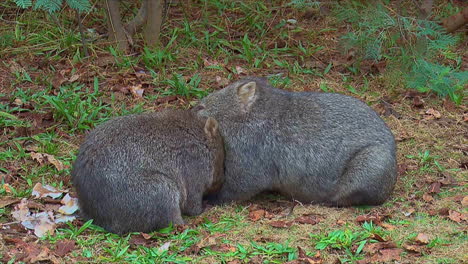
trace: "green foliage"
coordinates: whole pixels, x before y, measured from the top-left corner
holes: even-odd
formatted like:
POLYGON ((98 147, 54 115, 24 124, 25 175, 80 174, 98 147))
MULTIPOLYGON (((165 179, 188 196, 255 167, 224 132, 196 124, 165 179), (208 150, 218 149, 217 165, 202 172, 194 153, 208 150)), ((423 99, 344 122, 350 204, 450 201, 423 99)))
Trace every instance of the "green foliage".
MULTIPOLYGON (((36 10, 43 10, 52 13, 57 12, 63 6, 64 0, 35 0, 34 2, 31 0, 13 0, 16 4, 18 6, 25 9, 31 7, 36 10)), ((81 12, 84 12, 89 10, 91 6, 89 0, 65 0, 65 3, 70 7, 81 12)))
POLYGON ((384 4, 368 5, 351 1, 337 5, 335 13, 338 19, 351 24, 352 30, 341 38, 345 50, 355 49, 363 59, 369 59, 377 61, 385 59, 393 66, 390 70, 395 71, 404 77, 408 87, 424 92, 432 91, 441 96, 449 96, 455 103, 460 104, 463 96, 462 91, 463 87, 468 81, 467 72, 459 72, 451 66, 447 66, 439 63, 440 58, 456 60, 450 49, 457 43, 458 39, 452 35, 446 34, 443 28, 438 23, 431 21, 402 16, 390 11, 384 4))
POLYGON ((107 105, 104 104, 98 97, 97 81, 95 79, 94 92, 90 93, 87 91, 81 91, 82 85, 73 84, 69 86, 61 87, 59 93, 56 95, 45 95, 44 97, 46 104, 50 106, 53 110, 54 118, 66 124, 71 131, 82 131, 89 130, 97 124, 106 120, 110 117, 110 112, 107 105))
POLYGON ((172 88, 161 93, 165 96, 174 95, 184 96, 188 98, 193 96, 201 98, 207 95, 207 91, 197 88, 201 81, 201 77, 197 74, 191 77, 189 82, 187 83, 182 75, 178 74, 173 74, 171 79, 164 81, 172 88))

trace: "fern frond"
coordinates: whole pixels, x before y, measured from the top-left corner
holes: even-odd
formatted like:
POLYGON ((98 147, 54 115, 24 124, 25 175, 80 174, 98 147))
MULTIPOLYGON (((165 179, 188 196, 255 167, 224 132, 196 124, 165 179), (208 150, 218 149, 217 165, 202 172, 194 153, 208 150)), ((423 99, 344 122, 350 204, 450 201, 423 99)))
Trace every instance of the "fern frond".
POLYGON ((34 5, 34 9, 38 10, 38 9, 47 11, 50 13, 56 12, 56 11, 60 10, 63 3, 63 0, 36 0, 35 4, 34 5))
POLYGON ((14 0, 15 4, 20 7, 24 9, 28 8, 32 6, 32 0, 14 0))
POLYGON ((90 1, 88 0, 66 0, 66 2, 71 8, 80 11, 78 12, 83 12, 88 11, 91 7, 90 1))

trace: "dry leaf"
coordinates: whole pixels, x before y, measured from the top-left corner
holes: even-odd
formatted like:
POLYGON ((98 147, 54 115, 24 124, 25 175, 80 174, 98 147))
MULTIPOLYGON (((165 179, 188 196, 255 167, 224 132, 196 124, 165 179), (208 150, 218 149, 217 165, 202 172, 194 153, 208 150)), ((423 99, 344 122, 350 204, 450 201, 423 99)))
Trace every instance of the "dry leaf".
POLYGON ((415 239, 416 242, 421 244, 425 245, 429 243, 429 239, 428 235, 423 233, 419 233, 415 239))
POLYGON ((221 76, 216 76, 215 78, 216 82, 219 86, 220 87, 224 87, 228 85, 229 84, 229 80, 227 78, 219 77, 221 76))
POLYGON ((468 196, 464 196, 464 197, 461 202, 462 206, 464 207, 468 207, 468 196))
POLYGON ((42 153, 30 152, 31 158, 36 161, 41 165, 43 165, 45 161, 47 161, 51 164, 54 165, 57 170, 60 171, 64 169, 64 167, 63 163, 58 160, 52 155, 44 153, 42 153))
POLYGON ((76 73, 74 74, 70 77, 68 81, 71 83, 76 81, 80 78, 80 74, 76 73))
POLYGON ((293 222, 281 221, 273 221, 269 223, 270 225, 271 226, 277 228, 288 228, 292 226, 293 222))
POLYGON ((28 202, 26 198, 23 198, 20 203, 16 206, 15 205, 15 210, 11 213, 14 219, 15 219, 18 221, 23 221, 27 219, 30 215, 29 209, 27 205, 28 205, 28 202))
POLYGON ((20 201, 20 199, 8 197, 1 197, 0 200, 0 208, 3 208, 9 205, 14 204, 20 201))
POLYGON ((142 89, 142 85, 141 84, 137 84, 139 85, 136 85, 129 87, 129 90, 135 98, 141 98, 143 97, 144 89, 142 89))
POLYGON ((442 117, 441 116, 440 112, 437 112, 439 111, 432 109, 434 108, 431 108, 429 109, 425 112, 426 117, 424 118, 426 119, 430 119, 434 118, 438 119, 442 117))
POLYGON ((296 218, 294 221, 301 224, 307 224, 314 225, 320 222, 320 220, 317 216, 313 215, 303 215, 303 216, 296 218))
POLYGON ((8 184, 3 184, 3 189, 5 189, 5 192, 8 193, 12 193, 12 189, 10 185, 8 184))
POLYGON ((399 261, 401 259, 400 255, 403 251, 402 249, 396 248, 393 248, 389 249, 383 249, 381 250, 370 258, 370 261, 371 259, 372 263, 379 262, 389 262, 395 260, 399 261))
POLYGON ((246 72, 245 69, 244 69, 241 67, 240 66, 236 66, 235 68, 238 75, 239 74, 240 75, 246 72))
POLYGON ((431 184, 429 188, 428 193, 434 193, 436 194, 440 192, 441 184, 440 182, 435 182, 431 184))
POLYGON ((78 204, 78 200, 77 198, 73 198, 68 194, 66 194, 64 198, 61 201, 62 204, 65 204, 59 208, 58 211, 59 212, 66 215, 70 215, 77 211, 79 208, 78 204))
POLYGON ((254 222, 258 221, 259 220, 265 216, 265 210, 261 209, 257 210, 255 210, 250 212, 249 215, 249 219, 254 222))
POLYGON ((424 193, 422 198, 423 198, 424 201, 429 202, 433 202, 434 200, 434 199, 430 194, 426 193, 424 193))
POLYGON ((222 244, 220 245, 214 245, 210 247, 211 250, 221 252, 225 252, 223 253, 230 252, 234 252, 238 250, 234 247, 228 244, 222 244))
POLYGON ((460 223, 464 220, 466 220, 466 216, 463 214, 453 210, 449 210, 448 218, 455 222, 460 223))
POLYGON ((58 190, 55 188, 49 185, 46 185, 44 187, 41 183, 37 183, 33 188, 32 195, 36 198, 41 198, 49 196, 50 197, 54 199, 58 198, 59 197, 63 194, 63 192, 58 190))
POLYGON ((386 223, 381 223, 380 226, 390 231, 393 230, 397 229, 396 228, 396 226, 386 223))
POLYGON ((54 254, 60 257, 62 257, 64 256, 75 249, 76 243, 76 242, 72 240, 64 239, 65 240, 61 240, 57 241, 55 249, 54 254))

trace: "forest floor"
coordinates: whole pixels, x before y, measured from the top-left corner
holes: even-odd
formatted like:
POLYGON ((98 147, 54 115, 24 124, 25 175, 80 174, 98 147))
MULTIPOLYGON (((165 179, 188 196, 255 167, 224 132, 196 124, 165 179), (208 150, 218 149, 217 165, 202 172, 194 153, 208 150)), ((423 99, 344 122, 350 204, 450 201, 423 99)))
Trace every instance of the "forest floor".
MULTIPOLYGON (((119 55, 107 44, 104 12, 95 11, 85 16, 84 21, 91 57, 83 58, 74 14, 65 10, 58 15, 59 25, 46 13, 19 9, 10 1, 0 3, 0 171, 0 258, 2 263, 163 263, 388 263, 462 263, 468 259, 468 172, 468 111, 465 98, 459 106, 448 99, 406 88, 404 79, 388 70, 385 61, 358 60, 354 53, 341 48, 340 39, 350 26, 337 21, 329 8, 297 8, 288 1, 207 1, 181 1, 170 7, 162 32, 161 47, 157 49, 143 49, 141 39, 137 38, 130 56, 119 55), (61 200, 65 194, 76 197, 69 174, 77 150, 87 131, 111 117, 145 111, 158 111, 167 107, 189 108, 205 95, 247 75, 265 76, 277 87, 292 91, 336 92, 353 96, 366 102, 380 114, 394 133, 398 146, 398 181, 392 197, 382 206, 370 207, 333 208, 300 203, 272 194, 263 194, 250 201, 207 208, 201 216, 186 218, 187 225, 171 227, 148 234, 137 233, 121 236, 109 233, 79 218, 67 223, 50 223, 67 215, 62 205, 73 207, 73 201, 61 200), (42 221, 29 220, 29 229, 22 223, 32 212, 42 221)), ((462 59, 462 71, 468 71, 468 46, 465 32, 456 32, 462 39, 452 52, 462 59)), ((134 12, 131 5, 125 5, 124 17, 134 12)), ((448 11, 437 5, 435 13, 448 11)), ((450 3, 453 10, 462 2, 450 3)))

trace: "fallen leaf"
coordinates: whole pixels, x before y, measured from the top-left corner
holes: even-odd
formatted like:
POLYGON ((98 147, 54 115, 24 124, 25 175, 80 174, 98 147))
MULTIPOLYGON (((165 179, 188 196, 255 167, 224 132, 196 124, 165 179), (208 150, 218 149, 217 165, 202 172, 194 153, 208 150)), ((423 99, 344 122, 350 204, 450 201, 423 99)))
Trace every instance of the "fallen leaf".
POLYGON ((425 119, 431 119, 435 118, 437 119, 441 118, 441 116, 440 112, 437 112, 439 111, 432 109, 434 108, 431 108, 429 109, 425 112, 425 116, 426 115, 425 119))
POLYGON ((4 189, 6 193, 12 193, 12 189, 10 185, 6 183, 7 184, 3 184, 3 189, 4 189))
POLYGON ((166 251, 168 251, 171 244, 171 242, 167 242, 165 243, 161 246, 158 248, 157 252, 160 254, 166 251))
POLYGON ((361 215, 356 217, 356 221, 361 224, 365 222, 369 222, 368 223, 372 222, 377 225, 380 225, 383 220, 384 220, 385 216, 381 215, 377 213, 375 213, 371 214, 361 215))
POLYGON ((415 240, 417 243, 425 245, 429 243, 429 239, 428 235, 423 233, 419 233, 416 237, 415 240))
POLYGON ((219 62, 218 62, 214 60, 209 60, 205 58, 203 58, 204 64, 205 67, 214 66, 219 66, 219 62))
POLYGON ((137 84, 139 85, 135 85, 128 88, 130 89, 128 89, 132 94, 135 98, 141 98, 143 97, 144 89, 142 89, 142 85, 141 84, 137 84))
POLYGON ((270 225, 271 226, 277 228, 288 228, 292 226, 293 222, 281 221, 273 221, 269 223, 270 225))
POLYGON ((265 210, 261 209, 257 210, 255 210, 250 212, 249 215, 249 219, 254 222, 258 221, 259 220, 265 216, 265 210))
POLYGON ((371 234, 370 238, 376 240, 380 242, 385 242, 387 241, 380 236, 381 235, 375 234, 371 234))
POLYGON ((228 244, 220 244, 222 245, 217 244, 219 245, 214 245, 210 247, 212 251, 225 252, 223 253, 230 252, 236 252, 237 250, 236 248, 228 244))
POLYGON ((58 190, 55 188, 49 185, 46 185, 44 186, 40 183, 38 183, 33 187, 32 194, 35 198, 41 198, 49 196, 50 197, 55 199, 59 197, 63 194, 63 192, 58 190))
POLYGON ((62 204, 65 204, 59 208, 58 211, 58 212, 66 215, 70 215, 77 211, 79 208, 78 204, 78 200, 77 198, 73 198, 68 194, 67 193, 61 201, 62 204))
POLYGON ((219 77, 221 76, 217 76, 215 77, 216 83, 217 83, 219 87, 224 87, 228 85, 229 84, 229 80, 227 78, 219 77))
POLYGON ((313 215, 304 215, 295 219, 294 221, 301 224, 307 224, 314 225, 320 222, 320 220, 317 216, 313 215))
POLYGON ((381 250, 370 258, 370 261, 371 259, 372 263, 379 262, 387 262, 395 260, 397 260, 397 261, 401 259, 400 255, 403 251, 402 249, 396 248, 392 248, 390 249, 383 249, 381 250))
POLYGON ((464 196, 464 197, 461 202, 462 206, 464 207, 468 207, 468 196, 464 196))
POLYGON ((413 208, 408 209, 406 212, 404 210, 403 214, 407 217, 408 217, 414 213, 415 211, 415 209, 413 208))
POLYGON ((396 244, 394 242, 390 241, 386 242, 372 243, 367 243, 364 247, 363 251, 372 255, 379 251, 380 250, 385 249, 389 249, 396 248, 396 244))
POLYGON ((422 198, 423 198, 424 201, 429 202, 433 202, 434 200, 434 199, 430 194, 426 193, 424 193, 422 198))
POLYGON ((64 256, 75 249, 76 245, 76 242, 72 240, 71 240, 66 239, 57 241, 55 247, 54 254, 60 257, 62 257, 64 256))
POLYGON ((31 213, 29 212, 28 203, 28 202, 26 198, 23 198, 20 203, 16 206, 15 205, 15 210, 11 213, 14 219, 21 222, 27 220, 31 213))
POLYGON ((460 223, 465 220, 466 220, 466 216, 465 215, 453 210, 449 210, 448 218, 455 222, 460 223))
POLYGON ((416 96, 414 97, 413 98, 413 106, 417 108, 422 108, 424 106, 424 102, 421 98, 420 96, 416 96))
POLYGON ((54 223, 58 224, 60 223, 64 223, 73 221, 77 218, 74 216, 58 214, 56 215, 55 215, 54 219, 54 223))
POLYGON ((438 194, 440 192, 441 184, 440 182, 435 182, 433 183, 429 186, 428 194, 429 193, 433 193, 438 194))
POLYGON ((243 67, 237 66, 235 68, 237 74, 241 75, 242 74, 246 72, 245 69, 241 68, 243 67))
POLYGON ((1 197, 0 200, 0 208, 3 208, 12 204, 14 204, 20 202, 20 199, 8 197, 1 197))
POLYGON ((415 253, 419 255, 420 254, 427 251, 426 248, 426 246, 416 245, 410 245, 404 244, 403 247, 405 250, 411 253, 415 253))
POLYGON ((31 158, 36 161, 41 165, 42 165, 47 161, 51 164, 55 166, 55 167, 58 171, 62 171, 64 168, 64 167, 63 163, 58 160, 52 155, 44 153, 42 153, 30 152, 31 158))
POLYGON ((72 75, 68 80, 70 83, 77 81, 80 77, 80 74, 76 73, 72 75))
POLYGON ((396 226, 386 223, 381 223, 380 226, 390 231, 393 230, 397 229, 396 228, 396 226))

